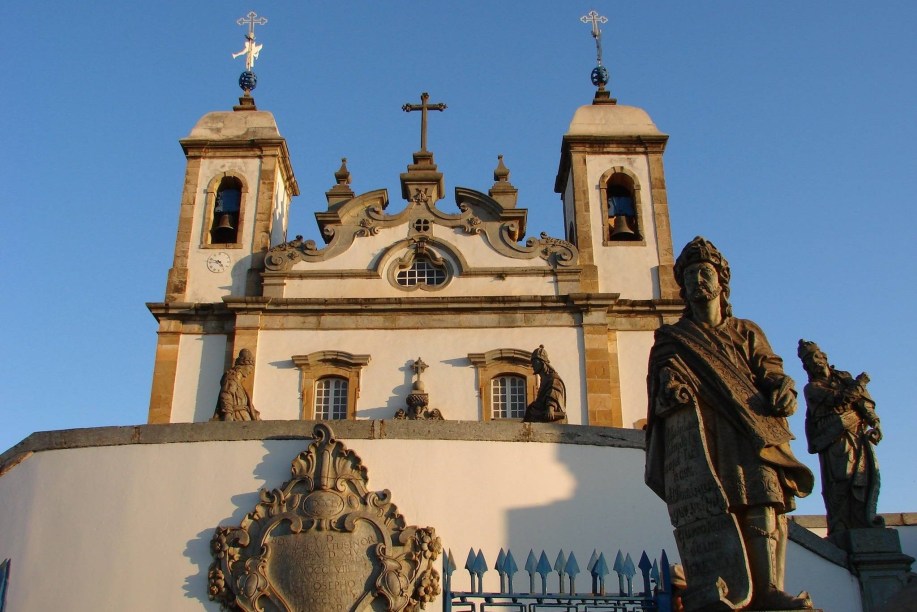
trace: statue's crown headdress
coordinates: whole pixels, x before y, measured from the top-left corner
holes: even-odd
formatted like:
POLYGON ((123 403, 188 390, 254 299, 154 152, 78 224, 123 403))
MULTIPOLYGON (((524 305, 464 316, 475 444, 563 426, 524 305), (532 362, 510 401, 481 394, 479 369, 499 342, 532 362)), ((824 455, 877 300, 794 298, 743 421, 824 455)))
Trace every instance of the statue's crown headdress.
POLYGON ((686 267, 699 262, 707 262, 715 266, 718 270, 722 282, 728 283, 730 276, 729 263, 713 243, 702 237, 697 236, 685 246, 675 262, 674 270, 677 282, 681 285, 683 281, 683 274, 686 267))
POLYGON ((545 363, 550 364, 550 360, 549 359, 546 351, 543 345, 541 345, 533 351, 531 356, 532 360, 537 359, 545 363))
POLYGON ((799 339, 797 354, 800 359, 803 360, 808 356, 821 351, 820 347, 815 342, 799 339))

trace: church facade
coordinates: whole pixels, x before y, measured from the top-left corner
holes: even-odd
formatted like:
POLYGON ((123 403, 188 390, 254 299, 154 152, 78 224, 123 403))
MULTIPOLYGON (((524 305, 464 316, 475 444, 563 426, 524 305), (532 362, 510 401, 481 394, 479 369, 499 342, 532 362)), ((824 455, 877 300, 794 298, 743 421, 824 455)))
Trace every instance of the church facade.
POLYGON ((529 357, 541 345, 567 387, 568 423, 637 428, 645 416, 645 363, 655 328, 678 312, 662 157, 666 139, 642 109, 608 103, 579 108, 565 137, 555 188, 561 197, 566 237, 526 237, 526 215, 502 159, 498 159, 493 186, 484 191, 461 186, 445 194, 443 175, 424 143, 400 178, 401 190, 392 203, 386 189, 353 194, 345 161, 327 195, 328 209, 315 214, 323 244, 288 236, 288 208, 298 189, 286 145, 270 113, 251 109, 206 114, 181 143, 188 159, 174 259, 164 301, 148 305, 159 323, 159 339, 149 417, 149 423, 205 421, 213 416, 222 375, 245 348, 255 365, 245 383, 262 419, 388 419, 403 409, 419 374, 431 404, 449 421, 519 420, 537 391, 529 357))
MULTIPOLYGON (((424 136, 401 178, 397 198, 382 190, 354 194, 345 161, 327 194, 327 209, 316 214, 321 243, 290 235, 288 212, 298 189, 287 146, 272 115, 245 98, 233 111, 207 113, 181 142, 187 161, 174 256, 163 301, 148 304, 160 327, 147 425, 35 434, 0 457, 0 548, 8 610, 214 610, 214 531, 249 521, 250 513, 299 469, 294 458, 308 446, 317 420, 362 460, 370 489, 396 505, 408 524, 432 527, 460 566, 467 550, 482 550, 491 564, 500 551, 574 551, 583 567, 592 550, 658 558, 663 549, 676 562, 677 552, 665 505, 643 483, 647 358, 656 328, 677 318, 683 307, 672 275, 673 253, 662 159, 667 138, 643 110, 601 96, 576 111, 562 142, 556 186, 566 235, 526 237, 526 211, 502 159, 497 159, 493 185, 484 190, 461 186, 449 194, 424 136), (532 355, 552 367, 562 384, 566 422, 521 422, 540 392, 532 355), (55 576, 55 589, 37 589, 47 575, 55 576)), ((845 557, 799 528, 788 554, 788 590, 808 589, 819 606, 837 612, 861 610, 859 586, 845 557)), ((485 590, 499 588, 493 571, 484 578, 485 590)), ((455 590, 469 589, 459 566, 455 590)), ((443 608, 436 597, 427 609, 443 608)))

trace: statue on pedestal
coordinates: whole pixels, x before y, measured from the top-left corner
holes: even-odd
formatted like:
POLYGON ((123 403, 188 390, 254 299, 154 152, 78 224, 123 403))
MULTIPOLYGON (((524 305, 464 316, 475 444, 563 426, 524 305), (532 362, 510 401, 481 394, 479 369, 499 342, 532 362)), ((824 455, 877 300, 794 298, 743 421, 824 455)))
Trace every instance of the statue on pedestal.
POLYGON ((667 504, 688 585, 683 596, 686 611, 717 609, 795 610, 813 608, 808 594, 791 595, 783 590, 787 536, 786 512, 795 508, 794 498, 810 494, 815 477, 792 453, 788 442, 793 438, 785 418, 797 409, 793 381, 784 373, 781 359, 774 353, 761 329, 753 322, 733 317, 729 300, 730 265, 712 243, 698 236, 683 249, 673 269, 687 308, 679 322, 659 328, 649 359, 646 482, 667 504))
POLYGON ((219 398, 211 421, 251 421, 260 420, 260 413, 254 408, 246 383, 254 373, 254 357, 249 349, 241 349, 234 365, 221 377, 219 398))
POLYGON ((873 448, 882 438, 879 419, 875 411, 875 404, 866 388, 869 378, 865 372, 854 378, 850 373, 836 369, 829 364, 826 354, 813 342, 799 340, 798 354, 809 377, 804 393, 807 405, 806 426, 809 453, 819 455, 822 481, 822 492, 827 512, 828 537, 837 543, 841 533, 850 529, 884 526, 884 521, 876 513, 879 488, 879 471, 873 448))
POLYGON ((527 406, 524 417, 522 422, 552 422, 567 423, 567 417, 565 411, 565 385, 556 371, 551 365, 544 346, 540 346, 532 352, 531 362, 534 373, 539 376, 539 386, 536 398, 527 406))

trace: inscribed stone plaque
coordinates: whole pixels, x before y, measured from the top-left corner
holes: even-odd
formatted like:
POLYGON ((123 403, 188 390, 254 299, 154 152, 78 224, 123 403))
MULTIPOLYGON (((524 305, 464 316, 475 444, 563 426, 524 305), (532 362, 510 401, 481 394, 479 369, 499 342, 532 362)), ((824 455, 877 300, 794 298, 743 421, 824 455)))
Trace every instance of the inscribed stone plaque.
POLYGON ((684 598, 686 610, 709 609, 732 610, 747 604, 750 599, 750 579, 743 542, 735 518, 728 512, 725 494, 713 470, 705 440, 702 416, 695 404, 670 413, 665 422, 666 456, 665 460, 666 482, 666 498, 676 541, 685 570, 688 585, 684 598), (706 465, 708 469, 697 469, 697 465, 706 465))
POLYGON ((367 472, 359 457, 334 439, 330 428, 320 423, 313 431, 314 442, 292 462, 292 479, 273 491, 261 490, 260 501, 238 527, 218 527, 210 544, 214 558, 209 574, 209 597, 230 610, 308 612, 349 611, 416 611, 439 594, 439 576, 432 566, 442 547, 432 528, 409 527, 391 502, 389 491, 371 492, 367 489, 367 472))

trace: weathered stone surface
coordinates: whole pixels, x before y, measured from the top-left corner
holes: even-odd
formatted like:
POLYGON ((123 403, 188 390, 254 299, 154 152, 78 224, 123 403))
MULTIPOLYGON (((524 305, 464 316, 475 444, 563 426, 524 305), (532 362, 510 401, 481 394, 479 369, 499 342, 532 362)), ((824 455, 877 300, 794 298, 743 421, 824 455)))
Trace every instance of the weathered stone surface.
POLYGON ((806 420, 806 431, 809 453, 818 454, 821 471, 822 495, 826 504, 828 537, 838 541, 846 530, 883 526, 882 518, 876 514, 879 491, 879 469, 873 448, 882 438, 879 419, 875 411, 875 404, 866 388, 869 378, 864 372, 855 377, 830 365, 826 354, 813 342, 800 340, 798 354, 809 377, 804 393, 807 405, 806 420))
POLYGON ((260 501, 238 527, 217 527, 210 545, 214 560, 208 573, 209 597, 228 609, 251 611, 272 610, 307 612, 378 610, 411 612, 422 608, 439 594, 439 576, 433 565, 443 547, 433 529, 407 526, 404 518, 392 503, 389 491, 371 492, 367 489, 368 474, 359 457, 335 439, 328 425, 320 424, 313 429, 314 442, 292 461, 292 479, 273 491, 261 490, 260 501))
POLYGON ((759 328, 753 322, 734 318, 728 299, 730 271, 726 258, 708 241, 698 236, 685 247, 674 265, 675 279, 688 306, 679 322, 659 328, 649 361, 646 482, 668 505, 687 581, 685 604, 688 612, 719 609, 813 609, 807 592, 794 596, 783 591, 787 529, 785 513, 794 508, 794 497, 809 495, 815 480, 811 472, 793 456, 788 443, 793 438, 785 419, 797 408, 793 384, 759 328))
POLYGON ((260 414, 253 405, 251 398, 252 394, 251 389, 254 372, 254 360, 253 353, 248 349, 243 348, 239 352, 233 367, 226 371, 221 380, 217 405, 212 420, 217 421, 255 421, 260 420, 260 414))
POLYGON ((553 422, 566 423, 567 419, 565 410, 566 400, 566 391, 564 383, 552 365, 542 344, 532 352, 531 361, 533 370, 539 378, 539 385, 536 397, 526 408, 524 422, 553 422))

